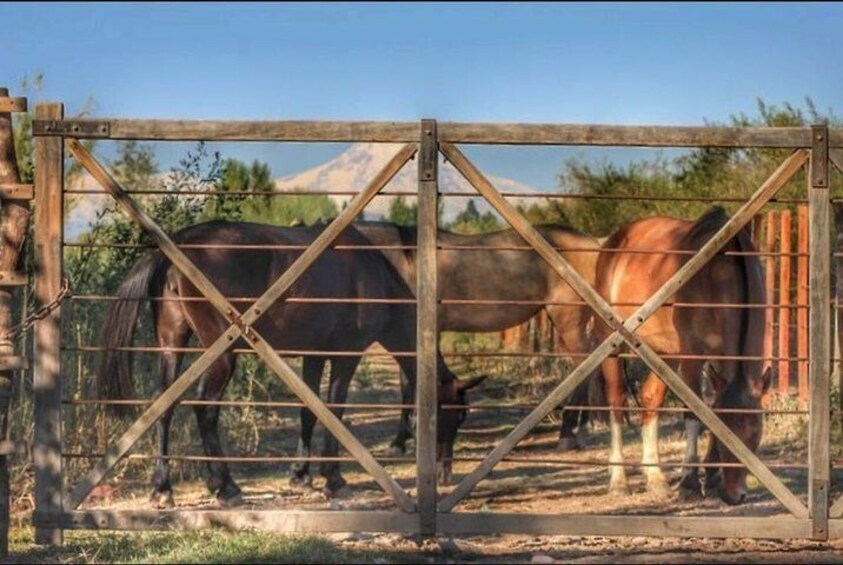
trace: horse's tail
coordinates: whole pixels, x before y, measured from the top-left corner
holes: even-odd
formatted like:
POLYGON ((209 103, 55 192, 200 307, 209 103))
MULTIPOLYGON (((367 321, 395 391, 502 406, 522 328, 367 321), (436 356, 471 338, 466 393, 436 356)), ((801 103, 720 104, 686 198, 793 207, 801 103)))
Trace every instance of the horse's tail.
MULTIPOLYGON (((135 389, 132 377, 132 353, 124 349, 132 345, 137 320, 142 300, 151 296, 153 282, 165 260, 162 254, 156 251, 143 256, 134 266, 116 292, 117 299, 111 303, 107 311, 102 334, 102 343, 104 351, 99 371, 95 377, 96 388, 100 399, 118 400, 135 398, 135 389)), ((132 413, 125 405, 111 405, 113 413, 121 416, 128 416, 132 413)))

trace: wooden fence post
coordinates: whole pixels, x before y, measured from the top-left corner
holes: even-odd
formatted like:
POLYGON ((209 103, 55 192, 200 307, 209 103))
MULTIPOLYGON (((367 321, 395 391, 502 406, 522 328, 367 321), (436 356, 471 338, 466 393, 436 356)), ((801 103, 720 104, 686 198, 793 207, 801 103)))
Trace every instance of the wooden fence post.
POLYGON ((830 438, 829 433, 830 411, 830 306, 830 203, 828 165, 828 126, 814 126, 812 130, 813 144, 809 173, 810 233, 811 252, 809 269, 810 283, 810 383, 811 389, 809 435, 809 484, 808 503, 813 525, 813 535, 815 539, 827 539, 829 510, 828 503, 828 493, 830 478, 830 438))
POLYGON ((809 369, 808 358, 809 350, 808 321, 809 315, 808 311, 809 293, 809 261, 808 257, 809 249, 809 220, 808 205, 798 205, 798 243, 797 247, 799 255, 797 261, 797 354, 800 359, 797 364, 799 408, 804 409, 808 406, 809 392, 809 369))
POLYGON ((417 503, 421 535, 434 535, 436 530, 437 492, 437 401, 438 385, 437 362, 438 332, 437 243, 438 217, 438 150, 436 120, 421 120, 421 135, 418 162, 418 230, 417 255, 418 259, 417 280, 417 385, 416 403, 417 419, 416 442, 417 480, 417 503))
POLYGON ((782 210, 780 218, 780 250, 782 254, 780 258, 779 305, 778 341, 779 345, 778 355, 779 359, 779 373, 778 390, 781 395, 789 395, 790 377, 790 312, 789 307, 791 303, 790 296, 791 256, 791 233, 792 223, 790 210, 782 210))
MULTIPOLYGON (((15 273, 28 231, 30 220, 30 203, 28 199, 9 198, 4 194, 0 224, 0 271, 7 273, 15 273)), ((16 110, 25 110, 25 99, 23 104, 14 109, 14 104, 3 105, 12 107, 0 111, 0 184, 22 186, 16 156, 11 111, 16 110)), ((0 559, 8 554, 8 533, 10 513, 10 496, 9 457, 12 450, 2 449, 0 453, 0 559)), ((0 338, 0 356, 8 359, 15 355, 15 338, 7 333, 12 329, 14 320, 15 294, 14 287, 0 288, 0 332, 4 337, 0 338)), ((6 439, 9 423, 9 416, 14 378, 14 369, 0 370, 0 440, 6 439)), ((0 100, 7 102, 19 100, 10 98, 7 88, 0 88, 0 100)))
MULTIPOLYGON (((62 512, 63 506, 60 354, 60 307, 35 324, 34 383, 35 435, 34 454, 35 476, 35 505, 38 512, 53 513, 62 512)), ((34 234, 37 259, 39 269, 36 285, 36 294, 39 305, 48 304, 56 297, 61 287, 62 267, 62 249, 63 201, 62 197, 64 156, 63 138, 59 137, 37 137, 35 141, 35 154, 37 166, 35 178, 35 200, 36 208, 34 234)), ((62 120, 64 112, 62 104, 44 103, 36 105, 35 117, 39 120, 62 120)), ((63 530, 51 528, 36 528, 36 544, 62 544, 63 530)))

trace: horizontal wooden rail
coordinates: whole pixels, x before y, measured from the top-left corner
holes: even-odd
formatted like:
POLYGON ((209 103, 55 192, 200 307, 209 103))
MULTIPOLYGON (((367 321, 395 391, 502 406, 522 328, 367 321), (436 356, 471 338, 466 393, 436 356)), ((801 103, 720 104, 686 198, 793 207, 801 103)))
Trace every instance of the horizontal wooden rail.
MULTIPOLYGON (((727 147, 806 148, 812 146, 812 132, 810 127, 742 127, 652 126, 632 125, 626 126, 582 124, 459 123, 439 122, 439 141, 444 143, 463 144, 550 145, 633 146, 664 147, 727 147)), ((829 130, 830 147, 843 147, 843 129, 829 130)))
MULTIPOLYGON (((168 530, 173 528, 194 529, 222 528, 231 530, 250 529, 258 528, 278 533, 295 532, 353 532, 382 531, 408 533, 418 533, 418 516, 412 513, 381 511, 310 511, 272 510, 250 510, 239 508, 232 510, 171 510, 167 511, 145 510, 81 510, 50 514, 35 512, 33 520, 38 527, 54 527, 63 529, 140 530, 168 530)), ((244 498, 248 503, 249 498, 247 494, 244 498)))
POLYGON ((0 184, 0 199, 5 200, 24 200, 28 201, 34 199, 34 186, 31 184, 12 184, 7 183, 3 184, 0 184))
POLYGON ((24 97, 14 97, 4 96, 0 98, 0 113, 19 112, 27 112, 27 99, 24 97))
MULTIPOLYGON (((178 405, 185 406, 206 406, 264 408, 299 408, 307 406, 300 402, 270 401, 248 401, 226 400, 213 401, 197 400, 181 400, 178 405)), ((654 412, 679 414, 692 413, 690 409, 682 407, 664 407, 648 409, 640 406, 631 406, 614 408, 606 406, 568 405, 560 405, 553 411, 566 411, 579 410, 595 412, 617 411, 632 412, 654 412)), ((151 404, 152 400, 136 399, 105 400, 99 399, 63 399, 62 405, 85 406, 115 405, 126 406, 145 406, 151 404)), ((328 408, 342 408, 350 410, 391 410, 414 409, 415 404, 371 403, 324 403, 328 408)), ((774 415, 808 415, 808 410, 787 410, 736 408, 715 408, 711 411, 716 414, 751 414, 774 415)), ((501 403, 487 404, 470 404, 471 411, 494 410, 530 410, 535 408, 538 404, 514 403, 501 403)), ((440 405, 441 410, 466 410, 466 405, 440 405)))
POLYGON ((25 286, 28 284, 29 280, 26 274, 13 272, 4 271, 0 273, 0 287, 7 286, 25 286))
POLYGON ((258 121, 200 120, 120 119, 99 118, 66 120, 41 124, 37 120, 33 125, 33 136, 63 136, 78 139, 91 138, 121 140, 177 141, 274 141, 299 142, 378 142, 409 143, 418 141, 418 122, 338 121, 258 121), (101 125, 107 125, 107 128, 91 127, 101 125), (57 124, 62 127, 46 127, 57 124))
MULTIPOLYGON (((460 512, 437 514, 437 532, 448 535, 485 535, 503 532, 525 535, 626 536, 632 533, 642 536, 732 538, 736 536, 761 539, 806 539, 811 537, 812 521, 785 516, 757 517, 732 517, 718 514, 694 517, 665 516, 565 515, 460 512)), ((275 532, 384 532, 419 533, 419 521, 417 515, 398 512, 378 511, 305 511, 277 510, 101 510, 94 509, 55 513, 35 512, 33 523, 41 528, 121 530, 205 529, 215 527, 233 530, 258 528, 275 532)), ((843 519, 830 523, 832 538, 843 530, 843 519)))
MULTIPOLYGON (((472 123, 438 122, 438 141, 449 143, 525 145, 586 145, 603 146, 808 148, 812 145, 811 129, 807 127, 748 127, 672 126, 516 123, 472 123)), ((257 121, 201 120, 123 119, 100 118, 67 120, 40 123, 37 119, 32 129, 35 136, 61 135, 78 139, 87 138, 163 141, 281 141, 304 142, 414 142, 418 140, 418 122, 336 121, 257 121)), ((843 147, 843 129, 829 129, 829 146, 833 148, 843 147)))
MULTIPOLYGON (((193 462, 222 462, 234 464, 271 463, 320 463, 325 462, 348 463, 359 463, 356 458, 348 456, 327 457, 323 456, 304 457, 300 456, 275 456, 271 455, 257 456, 224 456, 218 457, 198 455, 170 455, 162 456, 154 454, 129 454, 124 460, 139 461, 159 460, 193 462)), ((575 459, 507 456, 500 461, 511 464, 527 464, 572 467, 657 467, 682 469, 687 468, 747 468, 743 463, 696 463, 678 462, 643 463, 639 461, 631 461, 611 462, 606 459, 574 460, 575 459)), ((416 462, 415 456, 375 456, 375 460, 382 464, 412 464, 416 462)), ((778 469, 807 469, 808 465, 804 463, 765 462, 766 467, 778 469)), ((61 455, 69 459, 95 459, 103 457, 103 453, 80 453, 66 452, 61 455)), ((454 463, 483 462, 483 457, 459 456, 441 459, 454 463)))
POLYGON ((0 357, 0 371, 15 370, 23 370, 28 369, 30 365, 27 357, 19 356, 9 356, 7 357, 0 357))

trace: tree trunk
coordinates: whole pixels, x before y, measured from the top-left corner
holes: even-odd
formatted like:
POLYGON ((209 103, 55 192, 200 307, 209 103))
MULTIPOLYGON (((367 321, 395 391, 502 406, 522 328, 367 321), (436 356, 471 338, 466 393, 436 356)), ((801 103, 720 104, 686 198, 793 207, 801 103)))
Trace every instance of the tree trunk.
MULTIPOLYGON (((3 200, 0 212, 0 232, 2 236, 0 243, 0 271, 11 273, 15 272, 28 230, 30 218, 30 202, 26 200, 3 200)), ((17 184, 21 183, 15 151, 11 114, 0 112, 0 184, 17 184)), ((5 556, 8 551, 9 503, 9 483, 8 456, 0 453, 0 557, 5 556)), ((13 382, 13 371, 0 371, 0 435, 4 440, 7 436, 8 424, 8 414, 13 382)), ((9 329, 13 326, 15 299, 14 287, 0 287, 0 336, 6 336, 9 329)), ((0 357, 14 357, 14 341, 3 337, 0 340, 0 357)), ((8 90, 0 87, 0 97, 8 97, 8 90)))

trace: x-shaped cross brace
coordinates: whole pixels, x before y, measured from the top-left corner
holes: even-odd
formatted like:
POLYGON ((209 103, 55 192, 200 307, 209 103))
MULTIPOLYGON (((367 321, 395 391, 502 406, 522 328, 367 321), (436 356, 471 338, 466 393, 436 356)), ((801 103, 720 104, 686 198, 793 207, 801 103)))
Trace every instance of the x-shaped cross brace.
POLYGON ((72 139, 67 141, 67 149, 119 204, 125 212, 143 227, 169 259, 231 324, 223 334, 149 406, 72 491, 68 499, 70 509, 78 508, 91 491, 163 414, 174 405, 211 365, 242 336, 260 357, 334 435, 337 439, 393 498, 403 511, 412 512, 416 507, 415 502, 374 458, 371 454, 252 326, 295 282, 318 258, 375 196, 416 153, 418 144, 412 143, 403 146, 369 185, 357 195, 280 277, 246 312, 240 314, 205 276, 78 141, 72 139))
POLYGON ((594 310, 614 331, 578 367, 499 443, 497 447, 450 493, 439 502, 439 512, 450 512, 523 437, 557 406, 613 352, 624 342, 628 343, 696 415, 779 500, 797 518, 808 518, 808 509, 723 422, 664 361, 650 346, 636 337, 634 333, 659 307, 693 277, 730 239, 734 237, 811 156, 809 150, 799 149, 787 158, 771 176, 715 235, 627 320, 622 321, 613 309, 581 276, 494 187, 476 167, 452 144, 442 143, 440 149, 449 161, 540 255, 594 310))

